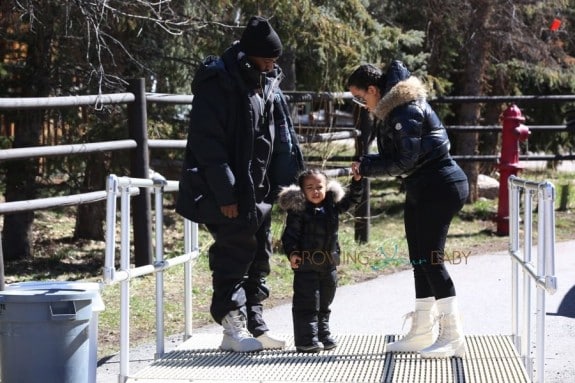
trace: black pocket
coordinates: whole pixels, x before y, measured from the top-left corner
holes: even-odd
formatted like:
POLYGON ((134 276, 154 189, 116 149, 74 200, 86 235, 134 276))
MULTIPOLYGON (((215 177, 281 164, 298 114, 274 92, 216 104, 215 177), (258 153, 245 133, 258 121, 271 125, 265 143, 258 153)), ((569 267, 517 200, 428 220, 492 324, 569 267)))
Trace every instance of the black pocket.
POLYGON ((198 202, 209 194, 209 189, 204 179, 197 168, 190 169, 186 169, 183 174, 180 186, 180 189, 184 188, 187 192, 189 198, 194 202, 198 202))
POLYGON ((176 209, 178 213, 188 219, 198 223, 213 224, 229 223, 233 221, 223 215, 212 193, 200 172, 197 168, 193 168, 185 170, 181 177, 179 187, 179 194, 176 209))

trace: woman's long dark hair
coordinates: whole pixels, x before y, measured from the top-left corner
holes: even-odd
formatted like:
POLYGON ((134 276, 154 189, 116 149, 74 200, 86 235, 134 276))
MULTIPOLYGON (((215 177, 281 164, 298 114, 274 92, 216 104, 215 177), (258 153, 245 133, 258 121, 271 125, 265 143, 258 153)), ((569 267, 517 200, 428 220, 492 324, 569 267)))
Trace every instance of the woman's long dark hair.
POLYGON ((385 76, 381 69, 372 64, 362 64, 350 75, 347 81, 347 88, 353 86, 366 91, 368 87, 372 85, 382 89, 385 82, 385 76))

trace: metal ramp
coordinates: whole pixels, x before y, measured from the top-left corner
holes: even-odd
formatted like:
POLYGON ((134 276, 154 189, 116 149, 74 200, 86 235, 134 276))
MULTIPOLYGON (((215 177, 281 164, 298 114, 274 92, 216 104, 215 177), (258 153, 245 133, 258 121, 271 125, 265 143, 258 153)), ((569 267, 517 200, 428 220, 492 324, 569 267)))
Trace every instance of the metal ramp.
POLYGON ((529 379, 510 336, 466 336, 467 354, 465 358, 423 359, 415 353, 385 353, 385 344, 396 339, 394 335, 339 335, 337 349, 313 354, 298 353, 293 344, 293 337, 284 337, 289 341, 285 350, 267 350, 255 353, 243 353, 223 352, 218 350, 221 334, 194 334, 189 340, 130 377, 127 381, 131 383, 234 382, 332 382, 367 383, 371 382, 404 383, 528 383, 529 379))

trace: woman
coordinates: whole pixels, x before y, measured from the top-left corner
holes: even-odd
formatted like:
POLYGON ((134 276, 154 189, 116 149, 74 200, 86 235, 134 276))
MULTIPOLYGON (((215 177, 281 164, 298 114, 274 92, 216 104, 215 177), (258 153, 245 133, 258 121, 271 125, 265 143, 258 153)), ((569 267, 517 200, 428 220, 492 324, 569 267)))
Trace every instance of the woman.
POLYGON ((404 222, 410 261, 414 272, 415 294, 415 311, 407 315, 412 318, 411 329, 403 338, 386 346, 389 352, 419 352, 422 357, 428 358, 465 356, 465 343, 461 328, 454 284, 443 262, 444 249, 449 226, 455 214, 463 207, 469 193, 467 177, 449 154, 450 144, 446 131, 439 118, 426 100, 427 92, 422 82, 411 74, 401 61, 392 61, 385 74, 375 66, 368 64, 361 65, 349 77, 347 85, 356 102, 368 109, 378 121, 376 134, 378 153, 365 155, 359 161, 360 174, 367 177, 382 176, 401 176, 404 180, 406 195, 404 210, 404 222), (433 330, 436 314, 439 322, 439 336, 434 340, 433 330))

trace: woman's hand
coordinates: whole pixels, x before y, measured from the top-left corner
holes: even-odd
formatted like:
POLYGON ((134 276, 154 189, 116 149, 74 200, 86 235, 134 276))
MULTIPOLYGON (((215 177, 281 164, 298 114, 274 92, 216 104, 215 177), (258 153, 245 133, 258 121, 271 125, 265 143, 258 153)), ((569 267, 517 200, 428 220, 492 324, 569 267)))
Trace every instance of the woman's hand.
POLYGON ((353 177, 354 180, 358 181, 362 179, 362 175, 360 173, 360 162, 353 162, 351 166, 351 173, 353 177))

